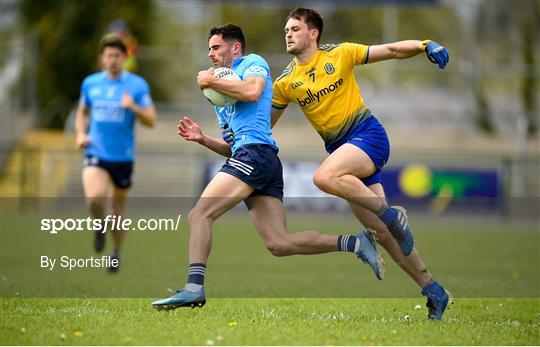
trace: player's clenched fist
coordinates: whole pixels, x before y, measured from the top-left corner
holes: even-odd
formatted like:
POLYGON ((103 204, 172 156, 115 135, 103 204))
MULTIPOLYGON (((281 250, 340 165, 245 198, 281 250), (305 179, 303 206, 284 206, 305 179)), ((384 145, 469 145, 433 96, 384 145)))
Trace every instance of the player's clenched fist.
POLYGON ((76 144, 77 148, 85 148, 89 145, 90 141, 90 139, 88 135, 83 133, 79 134, 77 134, 76 139, 76 144))
POLYGON ((214 68, 210 68, 207 70, 203 70, 198 73, 197 79, 197 83, 201 89, 206 88, 207 88, 211 80, 213 80, 217 78, 213 76, 214 68))
POLYGON ((122 107, 131 109, 134 105, 135 103, 133 98, 129 93, 125 92, 124 92, 122 96, 121 103, 122 107))
POLYGON ((422 47, 423 47, 429 60, 433 63, 438 65, 440 69, 444 69, 446 65, 449 61, 449 54, 446 48, 434 41, 428 40, 424 40, 422 43, 422 47))

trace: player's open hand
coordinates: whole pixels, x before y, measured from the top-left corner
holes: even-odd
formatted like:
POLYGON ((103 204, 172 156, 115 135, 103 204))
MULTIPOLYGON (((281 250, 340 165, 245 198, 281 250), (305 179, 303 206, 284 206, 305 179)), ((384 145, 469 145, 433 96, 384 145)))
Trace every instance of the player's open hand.
POLYGON ((207 88, 212 80, 216 79, 216 78, 213 74, 214 70, 213 66, 207 70, 205 70, 199 71, 197 78, 197 83, 201 89, 207 88))
POLYGON ((198 124, 194 122, 188 117, 184 115, 184 118, 179 122, 178 127, 178 134, 186 140, 188 141, 192 141, 200 143, 203 139, 203 135, 202 130, 198 124))
POLYGON ((125 92, 124 91, 121 102, 122 107, 132 109, 135 103, 133 98, 129 93, 125 92))
POLYGON ((78 134, 76 137, 76 144, 77 148, 86 148, 90 143, 90 139, 88 135, 86 134, 78 134))
POLYGON ((434 41, 429 41, 425 46, 426 55, 431 62, 438 65, 440 69, 444 69, 449 61, 449 54, 446 48, 434 41))

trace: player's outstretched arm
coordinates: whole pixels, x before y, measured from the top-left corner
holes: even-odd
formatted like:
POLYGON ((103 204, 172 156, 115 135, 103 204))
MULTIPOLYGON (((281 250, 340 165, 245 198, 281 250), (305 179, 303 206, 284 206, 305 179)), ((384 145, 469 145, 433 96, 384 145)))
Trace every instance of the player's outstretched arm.
POLYGON ((260 97, 264 89, 266 82, 264 78, 256 76, 251 76, 243 80, 227 80, 218 78, 213 75, 213 67, 205 71, 200 71, 197 77, 197 83, 202 89, 206 88, 210 88, 227 95, 237 100, 244 102, 256 102, 260 97))
POLYGON ((76 144, 77 148, 84 148, 88 146, 90 140, 86 132, 87 122, 88 107, 83 103, 85 102, 80 101, 77 109, 76 116, 75 124, 76 144))
POLYGON ((231 146, 224 140, 220 138, 214 138, 203 134, 202 130, 199 125, 188 117, 184 116, 180 121, 178 125, 178 135, 182 137, 186 140, 198 143, 223 156, 227 157, 231 157, 231 146))
POLYGON ((384 60, 393 59, 406 59, 417 55, 423 52, 425 52, 429 60, 433 63, 437 64, 442 69, 444 69, 449 60, 449 55, 447 49, 436 42, 429 40, 420 41, 416 40, 406 40, 392 43, 377 45, 373 45, 369 47, 369 54, 367 63, 372 63, 384 60))

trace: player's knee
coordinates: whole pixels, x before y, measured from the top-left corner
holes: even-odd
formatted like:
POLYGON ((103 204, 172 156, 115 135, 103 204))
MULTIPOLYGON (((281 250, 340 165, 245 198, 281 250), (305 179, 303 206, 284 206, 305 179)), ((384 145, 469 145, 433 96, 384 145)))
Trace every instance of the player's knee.
POLYGON ((213 216, 212 216, 211 212, 205 209, 197 207, 195 207, 189 212, 188 217, 188 223, 191 225, 198 223, 210 221, 210 222, 214 220, 213 216))
POLYGON ((313 181, 316 186, 320 189, 325 192, 330 193, 333 191, 334 178, 335 177, 328 172, 323 170, 318 170, 315 174, 313 178, 313 181))
POLYGON ((195 206, 188 214, 188 221, 189 225, 192 225, 201 220, 204 218, 203 215, 202 211, 196 207, 195 206))
POLYGON ((199 222, 205 218, 202 210, 196 207, 195 206, 188 214, 188 221, 189 225, 192 225, 197 223, 198 222, 199 222))
POLYGON ((271 241, 266 243, 267 248, 272 254, 273 255, 277 257, 281 257, 286 256, 291 254, 289 250, 289 248, 285 243, 278 241, 271 241))

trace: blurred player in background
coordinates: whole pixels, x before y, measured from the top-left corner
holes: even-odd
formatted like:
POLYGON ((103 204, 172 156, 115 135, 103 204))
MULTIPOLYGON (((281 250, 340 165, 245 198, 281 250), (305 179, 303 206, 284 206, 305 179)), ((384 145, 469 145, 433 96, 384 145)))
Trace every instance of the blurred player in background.
POLYGON ((282 166, 278 155, 278 148, 271 136, 270 116, 272 93, 272 81, 268 64, 262 57, 254 54, 244 55, 245 41, 240 27, 230 24, 210 29, 209 38, 209 55, 214 67, 229 67, 239 76, 241 80, 224 80, 213 76, 213 68, 198 73, 197 82, 201 88, 211 88, 238 100, 234 105, 227 107, 215 107, 215 111, 227 142, 223 139, 210 137, 204 134, 199 126, 188 117, 181 120, 178 129, 179 135, 188 141, 196 142, 228 158, 221 169, 205 188, 198 202, 188 217, 190 229, 188 281, 183 288, 169 298, 153 302, 152 306, 157 309, 203 306, 206 301, 204 282, 207 261, 212 245, 212 226, 214 221, 242 201, 248 206, 254 224, 267 248, 276 256, 299 254, 315 254, 338 251, 355 253, 361 260, 369 264, 378 278, 383 279, 382 259, 376 249, 372 234, 344 235, 328 235, 313 231, 287 233, 282 199, 283 192, 282 166))
MULTIPOLYGON (((122 215, 126 197, 131 186, 131 179, 135 154, 135 124, 138 119, 144 126, 153 127, 156 121, 157 115, 151 99, 149 86, 145 80, 139 76, 124 70, 123 65, 127 55, 127 49, 120 37, 112 36, 102 40, 100 47, 103 71, 88 76, 82 83, 80 99, 76 115, 75 129, 77 147, 86 149, 83 164, 82 179, 87 203, 92 217, 103 220, 105 216, 105 197, 111 196, 111 214, 118 216, 122 215)), ((111 259, 120 259, 120 251, 125 230, 112 230, 113 244, 111 259)), ((94 249, 101 253, 105 244, 105 235, 100 229, 95 232, 94 249)), ((109 272, 118 272, 118 266, 111 266, 109 272)))
POLYGON ((364 226, 376 231, 377 238, 393 258, 415 281, 422 289, 421 293, 427 297, 428 319, 440 320, 451 298, 449 294, 427 270, 414 246, 414 239, 404 208, 387 204, 379 173, 389 158, 390 146, 386 131, 364 103, 354 76, 354 66, 390 59, 406 59, 425 52, 431 61, 443 69, 450 58, 445 48, 430 40, 421 41, 411 40, 371 46, 349 43, 319 45, 323 27, 323 20, 319 13, 309 9, 297 8, 289 14, 285 27, 286 50, 295 57, 276 80, 274 87, 272 115, 272 126, 276 123, 290 102, 297 103, 314 128, 324 140, 326 149, 329 154, 314 175, 314 183, 319 189, 347 200, 353 212, 364 226))

